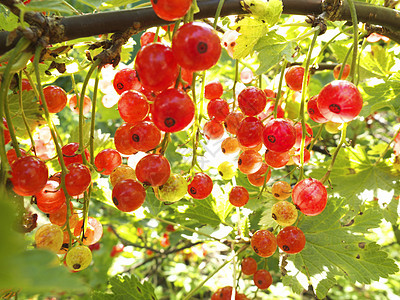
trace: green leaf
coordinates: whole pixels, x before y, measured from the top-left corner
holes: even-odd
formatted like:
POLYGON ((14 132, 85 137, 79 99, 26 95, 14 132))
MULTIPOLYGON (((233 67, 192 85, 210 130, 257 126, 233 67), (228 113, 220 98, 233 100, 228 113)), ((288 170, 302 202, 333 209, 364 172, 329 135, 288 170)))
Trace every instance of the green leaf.
MULTIPOLYGON (((35 130, 35 128, 46 123, 43 114, 43 110, 37 100, 32 91, 24 91, 22 94, 22 100, 24 113, 29 127, 31 132, 35 130)), ((8 96, 8 100, 10 112, 14 128, 17 136, 24 138, 28 138, 29 136, 24 123, 21 112, 20 108, 19 99, 19 94, 13 94, 8 96)))
POLYGON ((144 282, 142 285, 139 281, 134 275, 130 276, 126 275, 124 276, 116 276, 111 278, 109 282, 111 286, 111 292, 104 292, 96 291, 92 293, 92 299, 97 300, 107 299, 126 300, 157 300, 153 286, 148 282, 144 282))
POLYGON ((35 0, 30 2, 30 3, 26 5, 21 4, 15 5, 23 11, 31 11, 42 12, 44 11, 49 12, 68 13, 72 13, 74 12, 72 8, 70 6, 66 5, 65 1, 59 0, 35 0))
MULTIPOLYGON (((341 224, 341 220, 349 210, 345 208, 347 203, 345 198, 333 198, 329 200, 326 208, 320 215, 312 217, 304 217, 298 226, 302 229, 306 237, 306 246, 300 253, 290 257, 289 260, 293 261, 295 268, 308 276, 313 283, 320 282, 325 278, 331 278, 335 275, 346 276, 350 282, 369 283, 380 278, 385 278, 398 271, 398 267, 393 260, 388 258, 386 253, 381 250, 379 245, 370 242, 364 237, 364 233, 372 228, 378 227, 382 216, 379 210, 375 209, 368 209, 360 215, 357 215, 351 223, 346 225, 341 224)), ((319 297, 325 296, 331 283, 325 281, 316 287, 316 291, 319 297)))
POLYGON ((234 56, 235 59, 239 59, 244 58, 253 52, 253 48, 257 43, 260 38, 264 36, 269 31, 265 23, 258 19, 254 19, 249 17, 245 17, 245 18, 239 21, 234 27, 241 35, 237 38, 235 47, 234 56))
POLYGON ((265 202, 263 206, 262 216, 259 222, 259 225, 263 228, 265 229, 271 227, 275 227, 277 224, 273 218, 272 217, 272 206, 280 200, 277 200, 271 196, 270 196, 268 200, 268 201, 265 202))
POLYGON ((6 10, 4 6, 0 6, 0 30, 3 31, 11 31, 13 30, 19 25, 18 16, 15 15, 6 10))
POLYGON ((300 294, 305 290, 304 288, 296 278, 297 277, 287 275, 282 277, 282 283, 286 286, 290 287, 294 293, 299 294, 300 294))
POLYGON ((251 12, 255 16, 267 22, 271 26, 275 25, 279 21, 281 14, 283 10, 283 4, 281 0, 245 0, 244 5, 245 9, 251 12))
POLYGON ((385 77, 391 73, 390 70, 395 64, 394 55, 390 53, 383 47, 376 45, 372 46, 371 45, 372 51, 366 53, 360 60, 360 67, 365 69, 379 78, 385 77))
POLYGON ((200 222, 200 223, 210 225, 216 227, 221 223, 221 219, 218 216, 214 211, 214 208, 216 204, 215 200, 210 196, 205 199, 194 201, 194 205, 190 206, 185 212, 185 216, 191 219, 194 219, 200 222))
POLYGON ((154 193, 153 189, 149 188, 146 193, 146 197, 145 201, 143 205, 144 207, 148 208, 149 212, 152 216, 156 216, 163 210, 164 204, 163 202, 157 199, 154 193))

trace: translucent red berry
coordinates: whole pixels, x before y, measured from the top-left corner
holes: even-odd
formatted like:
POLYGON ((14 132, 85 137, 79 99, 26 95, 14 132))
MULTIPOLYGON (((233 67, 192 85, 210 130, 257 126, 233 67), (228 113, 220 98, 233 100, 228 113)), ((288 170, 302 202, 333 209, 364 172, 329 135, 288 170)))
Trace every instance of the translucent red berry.
MULTIPOLYGON (((225 286, 227 287, 220 288, 212 295, 211 300, 231 300, 234 289, 230 286, 225 286)), ((237 300, 237 293, 235 290, 235 297, 237 300)))
POLYGON ((65 179, 66 190, 70 196, 77 196, 83 193, 89 186, 91 182, 91 174, 89 169, 85 165, 77 163, 68 165, 69 172, 66 174, 65 179))
POLYGON ((269 288, 272 283, 272 277, 269 271, 264 269, 259 269, 253 276, 253 280, 255 285, 260 289, 265 289, 269 288))
POLYGON ((271 176, 271 170, 268 171, 268 173, 267 175, 268 165, 264 163, 262 163, 262 165, 260 169, 254 173, 250 174, 247 175, 248 179, 248 180, 252 185, 257 186, 262 186, 265 184, 264 183, 268 182, 271 176))
POLYGON ((213 183, 212 179, 206 174, 201 172, 200 173, 196 173, 192 180, 188 186, 188 193, 195 199, 204 199, 210 195, 212 191, 213 187, 213 183))
POLYGON ((238 128, 240 123, 244 118, 245 117, 243 113, 238 111, 233 111, 235 112, 230 112, 225 119, 224 124, 226 131, 234 135, 238 134, 237 133, 237 128, 238 128))
POLYGON ((223 135, 225 131, 223 126, 222 123, 219 122, 215 120, 210 120, 212 121, 209 121, 204 124, 203 131, 206 138, 210 140, 215 140, 220 139, 223 135))
MULTIPOLYGON (((296 141, 294 145, 295 148, 299 148, 301 147, 302 135, 303 131, 301 121, 294 126, 296 133, 296 141)), ((306 123, 305 125, 307 134, 305 136, 305 145, 303 146, 307 147, 310 143, 313 136, 313 132, 310 126, 306 123)))
POLYGON ((170 165, 168 161, 164 156, 156 154, 149 154, 141 159, 137 164, 135 172, 138 180, 144 184, 152 186, 161 186, 167 181, 170 176, 170 165))
POLYGON ((113 149, 104 149, 97 154, 95 158, 95 165, 97 169, 101 174, 106 175, 110 175, 114 169, 122 163, 122 159, 120 153, 117 151, 113 149))
POLYGON ((264 92, 260 89, 256 87, 247 87, 243 91, 242 90, 238 96, 238 103, 240 108, 244 114, 249 116, 253 116, 257 115, 263 111, 266 105, 266 96, 264 92))
POLYGON ((318 123, 324 123, 328 122, 328 118, 327 120, 321 113, 317 105, 318 95, 317 95, 315 96, 314 96, 308 101, 307 106, 307 111, 310 118, 314 121, 318 123))
POLYGON ((257 254, 262 257, 268 257, 272 256, 275 252, 277 247, 277 243, 276 238, 273 233, 267 230, 259 230, 254 233, 254 234, 251 239, 251 245, 256 254, 257 254))
POLYGON ((132 90, 130 90, 122 93, 119 99, 118 104, 118 110, 121 117, 125 122, 132 123, 136 123, 145 119, 150 109, 150 105, 148 104, 146 96, 140 92, 132 90))
POLYGON ((37 206, 43 212, 48 214, 53 213, 62 207, 66 200, 63 190, 59 186, 58 182, 49 179, 44 187, 39 193, 35 194, 37 206))
POLYGON ((221 151, 225 154, 231 154, 235 153, 239 151, 239 143, 237 139, 233 137, 227 137, 226 140, 225 138, 221 144, 221 151))
POLYGON ((288 151, 286 152, 277 152, 269 150, 266 150, 265 155, 265 162, 270 166, 274 168, 280 168, 284 166, 288 163, 290 159, 290 155, 288 151))
POLYGON ((242 273, 246 275, 253 275, 257 270, 257 263, 255 259, 251 257, 247 257, 242 260, 241 267, 242 273))
POLYGON ((234 186, 231 190, 229 194, 229 201, 233 206, 240 207, 246 205, 249 199, 249 194, 246 188, 242 186, 234 186))
POLYGON ((257 152, 253 150, 247 150, 240 154, 238 161, 238 167, 241 172, 245 174, 251 174, 257 172, 262 166, 262 156, 257 152))
POLYGON ((67 95, 65 91, 60 87, 52 85, 51 85, 44 88, 43 91, 48 110, 51 113, 57 113, 64 109, 68 101, 67 95))
MULTIPOLYGON (((67 166, 73 163, 83 163, 82 155, 78 152, 79 148, 79 144, 77 143, 71 143, 64 145, 62 148, 63 157, 65 165, 67 166)), ((88 150, 86 148, 84 151, 86 159, 88 160, 90 159, 90 155, 88 150)))
POLYGON ((207 106, 207 112, 210 118, 216 121, 220 122, 224 121, 227 116, 229 113, 229 105, 225 100, 221 99, 215 99, 211 101, 210 101, 207 106))
POLYGON ((210 82, 205 85, 204 96, 207 99, 212 100, 220 98, 223 94, 223 88, 222 84, 218 81, 212 81, 214 82, 210 82))
POLYGON ((277 152, 285 152, 290 150, 294 146, 296 139, 296 132, 294 127, 291 121, 284 119, 271 119, 265 126, 263 132, 263 142, 267 149, 277 152))
POLYGON ((112 198, 113 202, 119 210, 126 212, 130 212, 135 210, 139 208, 143 204, 146 197, 146 192, 141 183, 135 180, 131 179, 125 179, 118 182, 114 187, 112 191, 112 198))
POLYGON ((135 153, 138 152, 134 147, 131 141, 131 136, 130 131, 134 124, 130 123, 124 123, 116 130, 114 138, 114 144, 117 151, 125 155, 130 155, 135 153))
MULTIPOLYGON (((304 74, 304 68, 300 66, 291 66, 287 71, 285 75, 285 80, 289 88, 294 91, 298 91, 302 90, 302 86, 304 74)), ((310 79, 310 78, 308 74, 308 83, 310 79)))
POLYGON ((145 121, 141 121, 133 126, 130 130, 130 135, 131 139, 130 140, 132 145, 136 150, 146 152, 151 150, 155 148, 159 145, 161 138, 161 131, 151 122, 145 121))
POLYGON ((278 233, 277 237, 277 241, 279 248, 285 252, 290 254, 294 254, 298 253, 302 251, 306 243, 306 239, 304 234, 302 230, 300 228, 293 226, 289 226, 284 228, 278 233))
POLYGON ((157 16, 164 20, 170 21, 174 21, 179 19, 186 15, 190 8, 193 0, 151 0, 154 12, 158 15, 157 16))
MULTIPOLYGON (((344 80, 349 76, 350 72, 350 65, 348 64, 346 64, 343 71, 342 76, 340 79, 340 80, 344 80)), ((335 79, 339 79, 339 75, 341 70, 342 64, 337 64, 339 65, 336 65, 333 71, 333 74, 335 79)))
MULTIPOLYGON (((80 95, 78 95, 79 99, 77 101, 77 95, 74 95, 70 98, 69 103, 69 107, 74 113, 79 114, 79 108, 80 100, 80 95)), ((91 100, 89 96, 85 95, 83 102, 83 113, 84 115, 90 112, 91 110, 92 105, 91 100)))
POLYGON ((258 118, 254 117, 246 117, 240 122, 236 132, 238 141, 242 146, 247 147, 254 147, 262 143, 263 139, 263 129, 264 127, 262 123, 258 118))
POLYGON ((326 189, 322 183, 318 180, 311 178, 307 178, 297 183, 292 192, 292 197, 293 203, 297 206, 300 211, 306 215, 313 216, 320 214, 324 209, 327 203, 327 193, 326 189))

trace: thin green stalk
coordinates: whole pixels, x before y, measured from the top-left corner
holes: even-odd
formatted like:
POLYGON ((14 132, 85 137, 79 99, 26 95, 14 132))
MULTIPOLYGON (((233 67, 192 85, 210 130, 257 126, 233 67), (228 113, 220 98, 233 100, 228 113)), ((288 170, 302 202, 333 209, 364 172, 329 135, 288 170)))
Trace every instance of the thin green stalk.
POLYGON ((283 80, 287 64, 287 60, 285 58, 283 61, 283 64, 281 68, 280 78, 279 80, 278 91, 276 97, 274 109, 274 113, 273 111, 274 118, 277 118, 277 113, 279 102, 281 96, 282 90, 283 80))
POLYGON ((158 26, 155 33, 154 41, 152 42, 156 43, 158 39, 160 28, 159 26, 158 26))
POLYGON ((327 42, 325 44, 321 49, 320 52, 317 57, 318 58, 315 62, 317 63, 321 61, 324 57, 323 58, 323 54, 327 48, 338 36, 342 34, 342 32, 340 32, 333 37, 327 42))
POLYGON ((390 142, 388 143, 385 149, 380 155, 379 157, 374 164, 375 167, 383 158, 386 154, 387 152, 391 147, 391 145, 394 141, 397 136, 400 132, 400 127, 394 135, 390 142))
POLYGON ((262 74, 260 74, 258 80, 259 81, 258 84, 260 86, 258 86, 261 90, 262 88, 262 74))
POLYGON ((348 0, 353 26, 353 57, 351 66, 350 70, 350 74, 351 82, 354 83, 355 77, 355 73, 357 60, 358 44, 358 24, 357 15, 354 2, 353 0, 348 0))
POLYGON ((318 27, 314 27, 316 28, 313 28, 306 33, 300 36, 289 41, 290 42, 297 42, 302 40, 314 34, 315 32, 320 30, 320 28, 318 27))
POLYGON ((239 60, 237 59, 235 59, 235 75, 234 82, 232 90, 233 94, 233 101, 234 99, 233 105, 233 109, 231 110, 235 110, 236 104, 236 99, 237 101, 236 94, 236 87, 239 77, 239 60))
POLYGON ((207 276, 207 278, 200 283, 197 287, 189 292, 189 294, 182 300, 186 300, 191 299, 192 296, 199 290, 203 287, 206 282, 216 274, 236 257, 241 253, 246 250, 249 246, 250 245, 245 245, 239 249, 234 255, 234 256, 227 260, 212 273, 211 274, 207 276))
POLYGON ((309 150, 310 148, 311 150, 316 143, 321 135, 322 132, 324 127, 324 124, 320 124, 319 127, 317 134, 314 136, 309 146, 309 150))
POLYGON ((342 65, 340 69, 339 75, 338 78, 341 79, 345 68, 344 66, 345 66, 349 56, 350 56, 350 54, 353 50, 353 45, 354 47, 353 43, 348 50, 343 60, 342 65))
POLYGON ((307 132, 306 128, 305 115, 305 102, 307 92, 308 80, 308 76, 311 59, 313 49, 320 31, 318 29, 314 34, 313 38, 308 51, 304 73, 302 85, 301 102, 300 111, 300 115, 302 127, 302 138, 300 150, 300 164, 301 162, 299 180, 302 180, 304 176, 304 156, 305 140, 307 132))
POLYGON ((356 87, 359 83, 360 79, 360 65, 361 55, 367 44, 367 41, 368 40, 364 39, 362 44, 361 47, 358 57, 357 68, 357 77, 356 75, 357 81, 355 83, 356 87))
POLYGON ((213 28, 216 29, 218 20, 219 17, 224 3, 224 0, 220 0, 218 5, 214 19, 213 28))
POLYGON ((322 177, 320 181, 323 183, 324 183, 328 180, 333 169, 334 164, 338 154, 342 146, 345 142, 346 138, 347 126, 349 124, 345 123, 344 122, 343 127, 341 133, 341 137, 339 142, 334 153, 332 157, 332 160, 325 175, 322 177))
POLYGON ((59 160, 61 168, 61 181, 60 185, 62 189, 66 199, 67 211, 67 215, 66 226, 68 231, 69 237, 69 248, 72 244, 72 235, 70 226, 69 221, 71 214, 71 210, 70 206, 71 198, 66 189, 65 180, 65 176, 68 171, 63 158, 62 150, 58 141, 58 138, 52 122, 51 121, 50 115, 44 95, 43 90, 41 83, 40 71, 39 66, 39 59, 42 48, 41 46, 37 46, 35 53, 35 56, 33 62, 36 79, 38 90, 39 95, 42 100, 42 104, 44 109, 45 118, 49 127, 52 138, 54 142, 55 147, 59 160))
POLYGON ((94 135, 95 131, 96 111, 97 100, 100 70, 98 67, 96 70, 95 84, 94 87, 92 103, 91 125, 90 132, 89 148, 90 154, 90 164, 94 166, 94 158, 95 160, 94 153, 94 139, 95 139, 94 135))

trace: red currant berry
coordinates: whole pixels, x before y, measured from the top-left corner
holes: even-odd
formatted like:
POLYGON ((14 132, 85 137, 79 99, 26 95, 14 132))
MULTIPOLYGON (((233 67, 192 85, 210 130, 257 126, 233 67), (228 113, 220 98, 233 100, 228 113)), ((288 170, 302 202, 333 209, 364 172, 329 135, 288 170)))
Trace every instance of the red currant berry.
POLYGON ((130 131, 134 124, 130 123, 124 123, 116 130, 114 138, 114 143, 116 150, 122 154, 127 155, 131 155, 137 152, 137 151, 133 146, 131 139, 130 131))
POLYGON ((201 172, 200 173, 196 173, 192 180, 188 186, 188 193, 195 199, 204 199, 210 195, 212 191, 213 187, 213 183, 212 179, 206 174, 201 172))
POLYGON ((21 82, 22 87, 22 91, 29 91, 33 90, 33 89, 28 79, 22 79, 21 82))
POLYGON ((47 182, 48 174, 48 169, 46 165, 43 161, 38 158, 34 156, 23 156, 25 157, 20 157, 15 160, 11 167, 11 181, 13 185, 13 189, 18 195, 25 196, 31 196, 36 194, 41 191, 47 182))
POLYGON ((132 90, 130 90, 122 93, 118 102, 118 110, 121 117, 125 122, 132 123, 136 123, 145 119, 150 109, 150 105, 148 104, 146 96, 140 92, 132 90))
MULTIPOLYGON (((60 226, 62 226, 66 223, 67 217, 67 206, 64 199, 64 202, 62 206, 57 210, 49 214, 49 221, 53 224, 60 226)), ((74 214, 74 209, 72 202, 70 202, 70 210, 71 214, 70 219, 70 224, 74 222, 74 219, 77 221, 78 221, 78 219, 73 218, 74 214)), ((70 227, 75 227, 76 224, 71 224, 74 225, 70 227)))
POLYGON ((318 97, 317 104, 320 111, 323 116, 330 121, 337 123, 351 122, 360 112, 363 105, 363 100, 361 94, 355 85, 349 81, 337 80, 326 85, 321 91, 318 97))
POLYGON ((246 275, 253 275, 257 270, 257 263, 255 259, 251 257, 247 257, 242 260, 241 267, 242 273, 246 275))
MULTIPOLYGON (((300 66, 291 66, 287 71, 285 75, 285 80, 289 88, 294 91, 298 91, 302 90, 302 86, 304 74, 304 68, 300 66)), ((309 74, 308 77, 308 83, 310 79, 310 78, 309 74)))
MULTIPOLYGON (((79 99, 78 101, 76 95, 74 95, 70 98, 69 103, 69 107, 74 113, 79 114, 79 107, 80 99, 80 95, 78 95, 79 99)), ((85 95, 83 103, 83 113, 84 115, 90 112, 92 106, 91 99, 86 95, 85 95)))
POLYGON ((110 175, 114 169, 122 163, 122 159, 120 153, 117 151, 113 149, 104 149, 97 154, 95 158, 95 162, 94 162, 97 169, 101 174, 106 175, 110 175))
POLYGON ((174 132, 181 131, 191 123, 194 117, 195 108, 192 100, 186 93, 176 89, 171 88, 164 91, 157 96, 155 101, 153 105, 152 114, 152 119, 155 125, 161 130, 167 132, 174 132))
POLYGON ((273 90, 269 89, 265 89, 263 90, 267 98, 267 101, 270 101, 275 100, 276 96, 277 96, 275 92, 273 90))
MULTIPOLYGON (((100 221, 95 218, 91 217, 88 217, 87 221, 87 225, 85 229, 83 240, 83 244, 86 245, 91 245, 96 243, 99 241, 103 234, 103 227, 100 221)), ((83 228, 83 219, 82 219, 77 222, 77 223, 74 228, 74 236, 80 236, 83 228)))
POLYGON ((327 193, 326 189, 322 183, 318 180, 311 178, 307 178, 297 183, 292 192, 292 197, 293 203, 297 206, 300 211, 306 215, 313 216, 320 214, 324 209, 327 203, 327 193))
POLYGON ((247 150, 240 154, 238 161, 238 167, 241 172, 245 174, 251 174, 257 172, 262 166, 262 156, 257 152, 253 150, 247 150))
POLYGON ((238 134, 237 133, 237 128, 238 128, 240 123, 244 118, 245 117, 243 113, 241 112, 236 111, 228 114, 224 121, 225 129, 230 133, 234 135, 238 134))
MULTIPOLYGON (((348 64, 346 64, 344 68, 344 70, 341 77, 340 80, 344 80, 349 76, 350 72, 350 65, 348 64)), ((342 64, 336 65, 333 71, 334 78, 336 79, 340 79, 339 78, 338 78, 341 70, 342 64)))
POLYGON ((294 254, 298 253, 302 251, 305 245, 306 241, 305 236, 301 229, 297 227, 293 226, 289 226, 284 228, 278 233, 277 237, 277 241, 279 248, 283 250, 285 252, 290 254, 294 254))
POLYGON ((113 202, 120 211, 126 212, 130 212, 135 210, 139 208, 144 203, 146 196, 146 192, 142 185, 138 181, 131 179, 126 179, 118 182, 114 187, 112 191, 112 198, 113 202))
MULTIPOLYGON (((52 85, 48 86, 43 89, 44 96, 48 109, 49 113, 57 113, 64 109, 68 101, 67 95, 65 91, 60 87, 52 85)), ((39 102, 42 103, 42 101, 39 102)))
POLYGON ((53 213, 60 209, 65 202, 65 196, 63 190, 59 188, 59 183, 49 179, 44 187, 39 193, 35 194, 37 206, 43 212, 48 214, 53 213))
POLYGON ((65 177, 65 184, 67 192, 71 196, 77 196, 83 193, 89 186, 91 182, 91 174, 89 169, 84 164, 75 163, 68 166, 69 171, 65 177))
POLYGON ((167 181, 170 176, 170 165, 168 161, 164 156, 156 154, 150 154, 142 158, 137 164, 135 172, 138 180, 144 184, 149 185, 154 187, 163 185, 167 181))
POLYGON ((268 165, 274 168, 280 168, 284 166, 288 163, 290 159, 290 155, 288 151, 286 152, 275 152, 270 150, 266 150, 265 155, 265 161, 267 164, 268 165))
POLYGON ((268 257, 272 256, 275 252, 277 247, 277 243, 276 238, 273 233, 267 230, 259 230, 254 233, 254 234, 251 239, 251 245, 256 254, 257 254, 262 257, 268 257))
POLYGON ((126 179, 134 179, 136 180, 135 170, 129 166, 127 165, 121 164, 121 165, 115 168, 110 175, 110 182, 112 186, 114 186, 120 181, 126 179))
POLYGON ((264 92, 260 89, 256 87, 246 87, 238 96, 238 103, 240 108, 244 114, 249 116, 253 116, 257 115, 263 111, 266 105, 266 96, 264 92))
POLYGON ((267 175, 266 173, 268 169, 268 165, 264 163, 263 162, 261 167, 257 172, 250 174, 247 175, 248 179, 251 184, 255 186, 259 186, 259 187, 264 185, 264 183, 268 182, 271 176, 271 171, 270 169, 267 175))
POLYGON ((170 21, 174 21, 179 19, 186 15, 190 8, 193 0, 151 0, 154 12, 158 15, 157 16, 164 20, 170 21))
POLYGON ((317 105, 318 95, 314 96, 308 101, 307 106, 307 111, 310 118, 317 123, 324 123, 328 122, 328 118, 327 120, 321 113, 317 105))
POLYGON ((204 96, 207 99, 212 100, 220 98, 223 94, 223 88, 222 84, 218 81, 212 81, 214 82, 210 82, 205 85, 204 96))
POLYGON ((213 29, 207 24, 195 22, 191 22, 180 27, 174 36, 172 43, 172 50, 177 61, 180 66, 189 70, 196 71, 201 71, 209 69, 217 63, 221 53, 221 46, 219 37, 213 29))
POLYGON ((229 113, 229 105, 225 100, 221 99, 215 99, 211 101, 210 101, 207 106, 207 111, 210 118, 211 119, 220 122, 224 121, 227 116, 229 113))
POLYGON ((146 152, 156 148, 157 145, 159 145, 161 138, 161 131, 151 122, 146 121, 142 121, 133 126, 130 130, 131 144, 136 150, 146 152))
POLYGON ((268 150, 271 150, 277 152, 285 152, 290 150, 294 146, 296 139, 296 132, 294 127, 291 121, 284 119, 273 119, 268 122, 264 128, 263 133, 263 140, 264 144, 268 150))
MULTIPOLYGON (((220 288, 212 295, 211 300, 231 300, 233 291, 234 291, 232 287, 230 286, 225 286, 227 287, 220 288)), ((235 299, 237 299, 237 293, 235 290, 235 299)))
MULTIPOLYGON (((153 32, 148 31, 143 33, 140 38, 140 43, 141 47, 143 47, 151 43, 155 42, 155 33, 153 32)), ((161 42, 161 41, 160 37, 157 37, 157 42, 161 42)))
POLYGON ((135 62, 135 68, 138 74, 140 81, 144 88, 154 91, 163 91, 173 84, 176 80, 179 74, 179 68, 172 52, 171 48, 160 43, 152 43, 141 48, 137 54, 135 62))
POLYGON ((254 117, 246 117, 240 122, 236 132, 238 140, 241 146, 248 147, 254 147, 262 143, 263 139, 263 127, 264 129, 262 122, 258 118, 254 117))
POLYGON ((249 194, 246 188, 241 186, 234 186, 231 190, 229 194, 229 201, 233 206, 240 207, 246 205, 249 199, 249 194))
POLYGON ((253 279, 254 283, 258 288, 263 290, 269 288, 273 281, 270 272, 264 269, 260 269, 254 274, 253 279))
MULTIPOLYGON (((16 152, 14 148, 13 148, 9 150, 8 150, 6 154, 9 165, 11 166, 14 161, 18 158, 16 152)), ((21 157, 27 156, 27 154, 25 150, 20 148, 21 157)))
POLYGON ((206 122, 203 128, 203 130, 205 137, 209 140, 216 140, 222 138, 223 135, 225 131, 223 126, 222 123, 219 122, 215 120, 211 120, 211 121, 206 122))
POLYGON ((233 137, 227 137, 226 140, 225 138, 221 144, 221 151, 225 154, 231 154, 235 153, 239 151, 239 143, 237 139, 233 137))
MULTIPOLYGON (((303 131, 302 130, 302 126, 301 121, 294 126, 296 133, 296 141, 294 145, 295 148, 299 148, 301 147, 302 135, 303 131)), ((307 134, 305 136, 305 147, 307 147, 310 143, 313 136, 313 132, 311 128, 308 124, 305 124, 307 134), (311 136, 308 136, 309 135, 311 136)))
POLYGON ((169 232, 175 232, 176 230, 174 226, 175 225, 169 224, 166 226, 166 231, 169 232))
MULTIPOLYGON (((301 160, 300 153, 300 149, 297 149, 292 157, 294 163, 297 165, 301 166, 301 160)), ((306 149, 304 149, 303 160, 304 164, 308 164, 309 160, 310 160, 311 156, 310 152, 306 149)))
MULTIPOLYGON (((70 143, 68 144, 63 146, 62 149, 63 157, 65 165, 67 166, 73 163, 78 163, 82 164, 83 162, 82 155, 78 153, 79 145, 78 143, 70 143)), ((90 161, 90 156, 89 152, 86 148, 84 151, 86 159, 90 161)))
POLYGON ((278 181, 274 183, 271 189, 271 192, 274 197, 279 200, 284 200, 288 199, 291 195, 292 190, 290 184, 284 181, 278 181))

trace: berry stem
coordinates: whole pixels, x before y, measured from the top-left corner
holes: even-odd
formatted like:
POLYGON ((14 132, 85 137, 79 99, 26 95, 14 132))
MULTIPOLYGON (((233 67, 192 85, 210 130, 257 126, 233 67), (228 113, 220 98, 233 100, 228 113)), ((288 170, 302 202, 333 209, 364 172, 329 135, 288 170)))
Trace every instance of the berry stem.
MULTIPOLYGON (((31 141, 31 148, 34 154, 36 155, 35 147, 35 143, 30 130, 26 117, 23 106, 22 91, 22 71, 20 71, 19 74, 19 80, 18 84, 19 94, 19 103, 21 114, 26 130, 27 134, 28 133, 30 141, 31 141)), ((25 69, 24 72, 26 72, 25 69)))
MULTIPOLYGON (((353 40, 354 38, 353 45, 353 57, 351 66, 350 70, 350 74, 351 82, 354 83, 355 79, 355 73, 357 60, 358 44, 358 24, 357 15, 354 2, 353 0, 348 0, 349 10, 350 8, 351 17, 353 25, 353 40)), ((340 69, 344 69, 344 67, 340 69)), ((339 78, 341 78, 340 75, 339 78)))
POLYGON ((218 5, 214 19, 214 21, 213 25, 214 31, 217 27, 217 23, 223 6, 224 2, 224 0, 220 0, 218 4, 218 5))
POLYGON ((281 70, 279 82, 277 95, 276 96, 274 110, 273 114, 275 119, 277 118, 277 114, 278 106, 282 91, 282 87, 283 81, 284 76, 287 64, 287 60, 285 59, 284 58, 283 63, 281 70))
POLYGON ((237 59, 235 59, 235 75, 234 82, 232 90, 233 94, 233 106, 232 111, 234 111, 236 106, 237 99, 236 94, 236 86, 238 81, 239 75, 239 60, 237 59))
POLYGON ((216 274, 236 257, 241 253, 246 250, 249 246, 250 245, 244 245, 230 258, 228 259, 212 273, 205 279, 194 289, 189 292, 189 294, 182 300, 186 300, 191 299, 192 296, 199 290, 203 287, 206 282, 216 274))
POLYGON ((393 137, 387 145, 387 146, 383 152, 381 153, 379 157, 374 164, 375 167, 383 158, 386 154, 388 150, 389 150, 391 145, 394 141, 397 136, 400 132, 400 127, 396 132, 393 137))
POLYGON ((160 27, 158 26, 156 30, 153 42, 156 43, 159 35, 160 27))
POLYGON ((317 127, 319 127, 317 134, 314 136, 309 146, 309 149, 312 149, 313 147, 317 142, 322 133, 324 126, 324 124, 321 124, 317 127))
POLYGON ((97 68, 95 77, 95 81, 93 93, 92 106, 91 122, 90 135, 89 145, 90 157, 90 163, 93 167, 94 165, 94 158, 95 160, 94 151, 94 139, 95 139, 94 135, 95 131, 96 111, 97 100, 100 70, 101 69, 97 68))
POLYGON ((343 127, 341 131, 341 137, 338 145, 332 157, 332 160, 325 175, 320 180, 323 184, 328 180, 333 169, 334 164, 338 154, 342 146, 345 142, 347 129, 347 123, 343 123, 343 127))
POLYGON ((343 60, 342 65, 340 69, 340 70, 339 74, 338 79, 341 79, 342 77, 343 71, 344 73, 345 66, 349 56, 353 49, 354 45, 355 44, 352 44, 346 54, 343 60))

